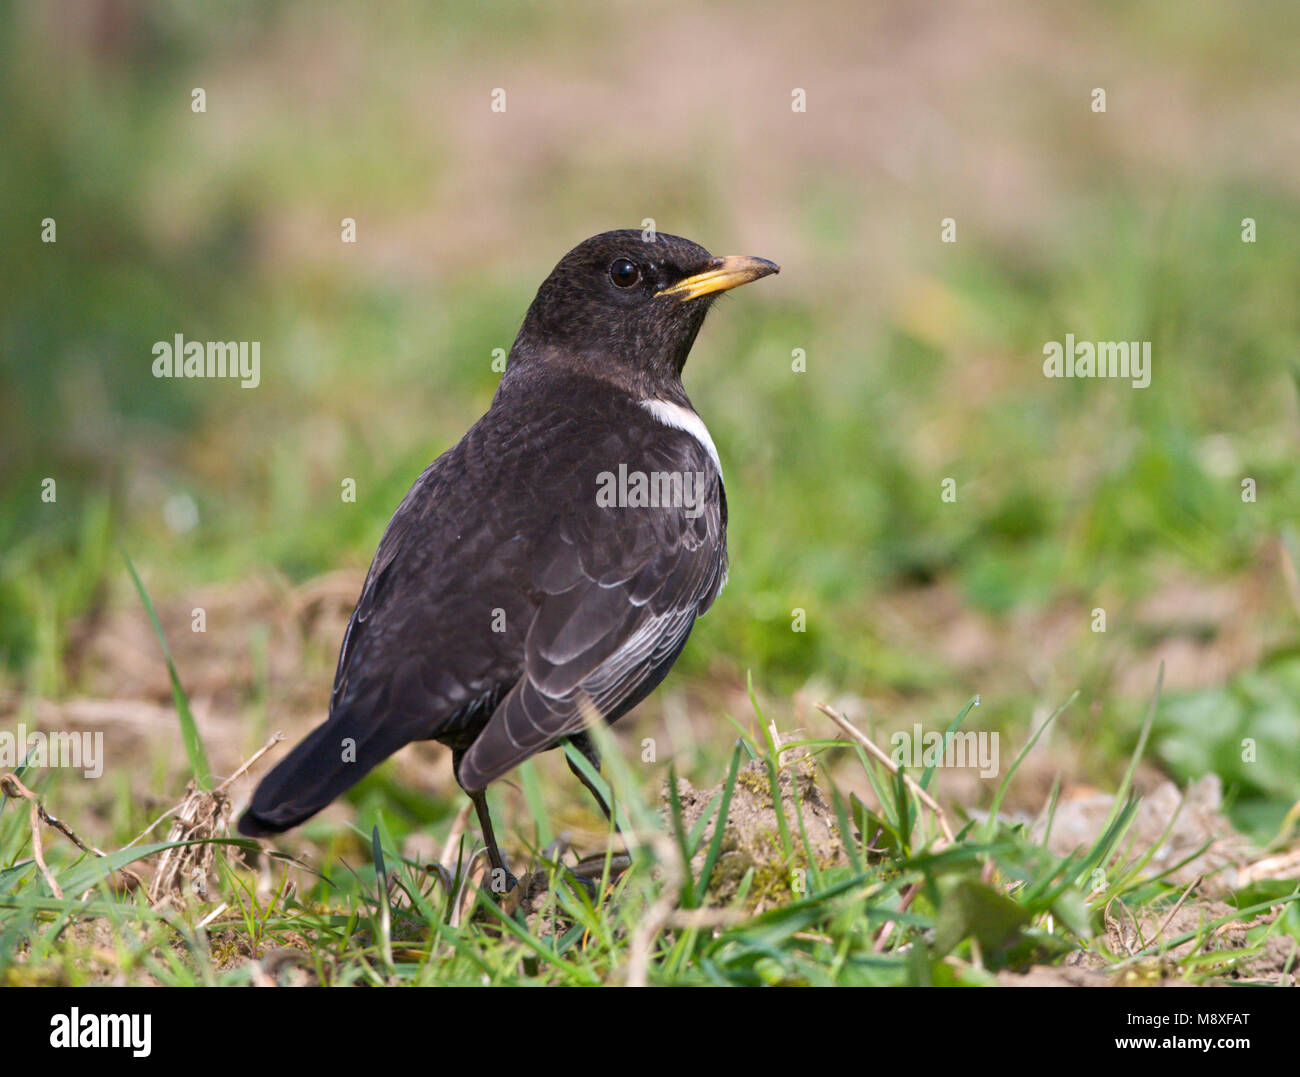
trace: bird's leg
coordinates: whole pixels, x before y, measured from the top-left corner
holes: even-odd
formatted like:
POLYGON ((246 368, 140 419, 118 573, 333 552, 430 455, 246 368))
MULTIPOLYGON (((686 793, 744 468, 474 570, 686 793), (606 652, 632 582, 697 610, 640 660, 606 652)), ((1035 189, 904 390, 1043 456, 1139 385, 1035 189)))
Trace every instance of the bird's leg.
MULTIPOLYGON (((489 887, 494 893, 505 894, 512 890, 519 881, 508 869, 497 845, 485 792, 482 788, 476 792, 464 790, 474 806, 487 850, 491 870, 489 882, 489 887)), ((460 764, 465 752, 461 750, 454 750, 452 754, 453 774, 458 776, 460 772, 460 764)))
POLYGON ((487 850, 491 871, 489 887, 494 893, 505 894, 512 890, 519 881, 507 868, 496 841, 486 798, 485 791, 480 790, 476 792, 466 792, 474 806, 480 825, 487 850))
MULTIPOLYGON (((574 763, 566 753, 565 758, 571 770, 591 793, 607 820, 613 822, 615 831, 622 840, 623 835, 612 815, 611 807, 596 787, 574 763)), ((570 742, 587 760, 596 772, 600 772, 601 760, 599 752, 584 732, 571 737, 570 742)), ((573 872, 580 880, 593 872, 599 875, 603 873, 606 854, 598 854, 581 859, 573 872)), ((631 861, 627 852, 613 852, 610 865, 616 876, 630 866, 631 861)), ((626 840, 623 844, 626 851, 626 840)))
MULTIPOLYGON (((601 768, 601 758, 599 752, 586 733, 579 733, 568 738, 569 743, 582 754, 598 774, 601 768)), ((565 761, 572 772, 592 795, 607 820, 612 820, 611 808, 601 793, 565 752, 565 761)), ((622 836, 615 822, 615 830, 622 836)))

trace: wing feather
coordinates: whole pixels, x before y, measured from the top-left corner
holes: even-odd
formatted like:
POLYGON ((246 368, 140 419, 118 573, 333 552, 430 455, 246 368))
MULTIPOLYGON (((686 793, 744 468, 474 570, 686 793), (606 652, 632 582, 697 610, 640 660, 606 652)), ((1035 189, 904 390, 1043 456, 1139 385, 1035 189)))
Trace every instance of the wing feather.
POLYGON ((687 434, 665 439, 654 458, 664 467, 692 468, 709 476, 708 496, 697 516, 680 507, 589 510, 564 526, 538 579, 545 591, 525 640, 524 674, 511 689, 460 764, 459 779, 468 790, 482 788, 529 756, 583 730, 587 703, 609 723, 631 709, 658 685, 677 658, 695 622, 710 607, 726 576, 725 499, 720 474, 700 444, 687 434))

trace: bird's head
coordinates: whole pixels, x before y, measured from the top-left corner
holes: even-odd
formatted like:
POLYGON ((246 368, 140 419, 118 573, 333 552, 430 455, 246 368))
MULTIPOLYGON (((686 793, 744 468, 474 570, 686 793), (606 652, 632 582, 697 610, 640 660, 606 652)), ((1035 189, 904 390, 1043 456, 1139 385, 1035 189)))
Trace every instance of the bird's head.
POLYGON ((558 361, 648 392, 679 378, 688 354, 710 305, 722 292, 779 271, 778 265, 764 259, 744 256, 715 257, 699 245, 680 237, 655 232, 651 239, 637 229, 606 232, 584 241, 564 256, 543 283, 527 313, 510 357, 510 367, 558 361))

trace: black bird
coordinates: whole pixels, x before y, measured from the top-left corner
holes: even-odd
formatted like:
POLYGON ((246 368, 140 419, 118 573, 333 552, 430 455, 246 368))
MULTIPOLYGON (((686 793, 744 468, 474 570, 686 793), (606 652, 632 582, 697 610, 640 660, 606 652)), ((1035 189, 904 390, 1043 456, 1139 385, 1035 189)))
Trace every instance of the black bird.
POLYGON ((779 271, 773 262, 751 257, 716 257, 684 238, 626 230, 599 234, 571 250, 544 281, 526 315, 490 408, 463 438, 422 472, 388 523, 343 639, 327 718, 263 779, 237 826, 250 837, 283 832, 318 812, 388 756, 412 741, 434 739, 450 747, 457 780, 475 805, 492 866, 514 885, 496 846, 483 789, 529 756, 568 740, 599 769, 600 759, 586 732, 584 712, 592 708, 610 724, 636 706, 660 683, 680 653, 696 618, 708 610, 726 579, 726 502, 716 448, 680 382, 684 363, 711 304, 721 292, 779 271))

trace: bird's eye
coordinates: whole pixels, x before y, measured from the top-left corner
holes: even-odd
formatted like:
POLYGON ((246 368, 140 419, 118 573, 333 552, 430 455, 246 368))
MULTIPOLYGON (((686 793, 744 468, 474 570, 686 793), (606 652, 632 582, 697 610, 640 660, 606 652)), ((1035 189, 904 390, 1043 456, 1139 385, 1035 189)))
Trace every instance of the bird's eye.
POLYGON ((610 276, 614 284, 620 288, 630 288, 640 280, 640 271, 636 264, 627 259, 617 259, 610 267, 610 276))

